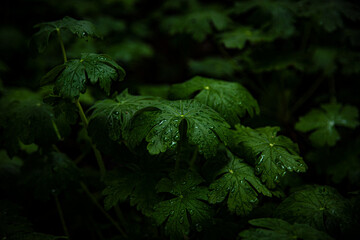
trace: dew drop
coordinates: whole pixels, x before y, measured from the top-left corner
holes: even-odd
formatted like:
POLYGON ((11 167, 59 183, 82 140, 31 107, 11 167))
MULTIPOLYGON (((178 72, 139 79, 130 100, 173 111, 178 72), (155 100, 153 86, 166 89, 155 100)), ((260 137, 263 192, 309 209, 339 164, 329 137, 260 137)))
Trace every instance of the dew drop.
POLYGON ((184 218, 182 217, 179 219, 179 223, 182 224, 184 222, 184 218))
POLYGON ((183 210, 182 208, 181 213, 184 214, 185 212, 184 208, 183 210))
POLYGON ((185 185, 186 183, 186 181, 184 181, 183 180, 182 185, 185 185))
POLYGON ((115 115, 119 115, 119 112, 117 111, 116 110, 115 115))
POLYGON ((174 215, 174 210, 171 210, 170 213, 170 215, 174 215))
POLYGON ((82 32, 82 36, 84 37, 88 34, 86 32, 82 32))
POLYGON ((194 213, 194 212, 191 208, 189 211, 190 215, 193 215, 194 213))

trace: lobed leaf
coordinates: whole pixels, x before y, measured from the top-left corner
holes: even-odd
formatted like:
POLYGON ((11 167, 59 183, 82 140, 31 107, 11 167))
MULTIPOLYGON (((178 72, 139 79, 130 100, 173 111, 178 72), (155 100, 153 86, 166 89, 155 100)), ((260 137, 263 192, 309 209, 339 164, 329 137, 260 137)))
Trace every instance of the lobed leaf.
POLYGON ((223 116, 227 121, 233 125, 239 122, 241 117, 243 117, 247 112, 251 117, 255 114, 259 114, 259 107, 257 102, 247 90, 241 84, 233 82, 229 82, 197 76, 184 83, 173 85, 170 90, 170 94, 179 99, 186 99, 194 96, 194 99, 213 108, 223 116))
POLYGON ((189 234, 191 227, 201 231, 203 225, 206 225, 210 221, 212 214, 210 206, 204 202, 207 198, 208 191, 205 187, 197 186, 204 181, 198 174, 192 172, 178 171, 170 174, 170 178, 163 178, 157 185, 158 192, 170 193, 172 197, 168 200, 160 202, 154 207, 153 217, 157 224, 160 225, 165 222, 165 233, 170 236, 171 239, 183 239, 184 236, 189 234))
POLYGON ((258 202, 258 195, 261 194, 271 197, 272 196, 271 192, 267 189, 255 175, 253 168, 247 164, 241 159, 228 152, 228 156, 230 160, 228 164, 218 171, 219 178, 212 183, 209 188, 211 191, 209 195, 209 203, 218 203, 224 201, 226 197, 228 197, 227 202, 229 210, 239 215, 248 215, 258 202))
POLYGON ((351 128, 355 128, 359 125, 359 121, 357 120, 359 115, 358 110, 356 107, 348 105, 343 105, 339 103, 322 104, 320 109, 314 109, 299 119, 294 128, 302 132, 312 132, 309 138, 312 143, 317 146, 323 146, 325 145, 334 146, 340 138, 338 131, 336 130, 336 126, 341 126, 351 128))
POLYGON ((83 53, 80 59, 74 59, 67 62, 54 68, 45 75, 42 80, 42 84, 44 84, 55 81, 54 92, 56 94, 66 98, 78 98, 81 93, 85 93, 86 89, 86 84, 89 82, 93 84, 98 83, 103 90, 109 95, 112 81, 122 81, 126 75, 124 69, 108 56, 102 54, 88 53, 83 53))
POLYGON ((307 167, 303 160, 299 155, 299 150, 297 144, 293 143, 290 139, 284 136, 276 136, 278 131, 280 131, 280 127, 267 127, 255 129, 250 129, 252 128, 237 125, 234 138, 235 143, 242 145, 244 148, 254 160, 255 168, 255 172, 257 175, 261 175, 262 182, 265 182, 268 188, 275 188, 277 183, 279 182, 279 178, 283 176, 288 172, 296 171, 297 172, 306 172, 307 167))
POLYGON ((322 186, 314 185, 295 192, 285 199, 278 207, 276 211, 276 216, 287 220, 292 223, 296 222, 299 223, 305 223, 322 231, 336 232, 339 229, 344 229, 350 226, 353 220, 351 210, 351 206, 349 201, 341 196, 334 188, 327 186, 322 186))
POLYGON ((35 28, 39 28, 39 31, 33 35, 30 43, 35 44, 39 52, 44 52, 48 44, 49 39, 52 33, 58 31, 67 30, 76 35, 80 38, 87 38, 91 37, 96 38, 100 38, 100 36, 97 32, 94 25, 91 22, 83 20, 77 20, 73 18, 67 16, 62 19, 56 21, 40 23, 34 26, 35 28))
POLYGON ((164 101, 156 107, 160 110, 149 112, 145 112, 138 115, 134 120, 126 136, 126 138, 132 147, 138 145, 144 138, 148 143, 147 148, 151 154, 158 154, 164 152, 168 149, 175 149, 180 139, 180 124, 186 122, 185 134, 188 141, 191 145, 197 145, 199 149, 199 153, 203 154, 207 158, 215 156, 218 147, 222 142, 226 144, 227 140, 227 134, 229 126, 219 114, 209 107, 193 100, 180 101, 164 101))
POLYGON ((249 223, 257 228, 242 231, 239 235, 242 239, 247 240, 268 240, 272 239, 285 240, 299 239, 308 240, 329 240, 334 239, 325 233, 317 230, 313 228, 306 224, 300 224, 296 223, 292 225, 285 221, 281 219, 273 218, 262 218, 258 219, 254 219, 249 221, 249 223))

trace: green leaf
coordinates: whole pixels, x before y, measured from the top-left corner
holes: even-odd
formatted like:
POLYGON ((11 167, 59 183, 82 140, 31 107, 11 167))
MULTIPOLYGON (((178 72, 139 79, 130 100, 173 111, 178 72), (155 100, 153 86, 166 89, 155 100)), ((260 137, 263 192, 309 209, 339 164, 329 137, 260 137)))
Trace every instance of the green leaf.
POLYGON ((20 173, 20 169, 23 164, 23 162, 20 158, 16 157, 10 158, 7 153, 6 150, 1 149, 0 152, 0 175, 3 176, 8 173, 13 174, 18 174, 20 173))
POLYGON ((254 160, 255 168, 255 172, 257 175, 261 175, 262 182, 265 182, 268 188, 275 188, 280 178, 288 172, 296 171, 297 172, 306 172, 307 167, 303 160, 299 155, 299 150, 297 144, 293 143, 290 139, 284 136, 276 136, 278 131, 280 131, 280 127, 267 127, 255 129, 250 129, 252 128, 237 125, 234 134, 235 143, 241 144, 248 153, 254 160))
POLYGON ((140 164, 128 164, 126 168, 121 168, 111 175, 106 182, 107 187, 103 190, 103 195, 105 195, 104 203, 106 211, 119 203, 124 201, 129 197, 131 206, 136 206, 144 215, 149 216, 152 214, 154 205, 160 201, 159 197, 156 193, 156 185, 163 175, 162 173, 163 167, 158 159, 154 159, 154 161, 150 161, 146 159, 145 161, 140 161, 140 164))
POLYGON ((233 125, 239 123, 241 116, 242 118, 247 112, 251 117, 255 114, 259 114, 259 107, 256 100, 252 96, 241 84, 233 82, 229 82, 208 78, 197 76, 184 83, 173 85, 170 90, 170 94, 179 99, 194 97, 198 101, 211 107, 222 115, 227 121, 233 125))
POLYGON ((229 125, 225 121, 219 114, 209 107, 193 100, 181 100, 177 101, 164 101, 156 107, 160 109, 159 111, 145 112, 134 118, 126 137, 131 146, 137 145, 145 138, 148 143, 147 148, 151 154, 158 154, 164 152, 168 149, 174 149, 180 140, 180 128, 185 125, 180 123, 186 123, 186 128, 185 130, 187 139, 191 145, 197 145, 199 149, 199 153, 203 154, 207 158, 215 155, 219 144, 223 142, 226 144, 229 125))
MULTIPOLYGON (((93 110, 92 114, 89 119, 89 126, 88 131, 90 136, 94 135, 95 137, 97 131, 106 131, 111 139, 114 141, 118 141, 122 139, 122 134, 124 130, 129 127, 131 120, 138 111, 152 106, 158 104, 158 100, 154 97, 142 96, 134 96, 128 93, 126 88, 122 93, 118 95, 113 99, 107 99, 96 102, 89 110, 93 110), (107 130, 103 130, 103 126, 107 126, 107 130), (104 123, 98 126, 99 121, 104 123)), ((96 143, 102 139, 94 139, 96 143)))
POLYGON ((355 21, 360 19, 359 7, 348 1, 338 0, 328 0, 314 1, 306 0, 301 2, 301 6, 302 6, 299 10, 298 14, 305 17, 312 18, 319 26, 323 27, 326 31, 331 32, 339 28, 342 28, 344 24, 343 18, 345 17, 351 20, 355 21))
POLYGON ((258 228, 243 231, 238 235, 244 240, 268 240, 272 239, 283 240, 291 240, 295 239, 310 240, 329 240, 334 239, 325 233, 317 230, 313 228, 306 224, 300 224, 296 223, 292 225, 285 221, 280 219, 272 218, 262 218, 258 219, 254 219, 249 221, 249 223, 258 228))
POLYGON ((39 52, 44 52, 48 44, 49 38, 52 33, 58 31, 67 30, 76 35, 80 38, 87 38, 91 37, 96 38, 100 38, 94 26, 91 22, 83 20, 77 20, 73 18, 67 16, 62 19, 56 21, 40 23, 34 26, 36 28, 41 28, 38 32, 34 34, 31 40, 31 44, 35 44, 39 52))
POLYGON ((66 98, 70 98, 79 97, 80 93, 85 93, 86 89, 86 85, 89 81, 93 84, 99 82, 100 87, 109 95, 110 91, 111 81, 122 81, 125 76, 125 70, 108 56, 101 54, 87 53, 83 53, 80 59, 69 60, 62 65, 56 67, 43 77, 42 85, 44 84, 55 81, 54 92, 57 94, 66 98))
POLYGON ((258 195, 261 194, 271 197, 272 196, 271 192, 267 189, 255 175, 253 168, 247 164, 241 159, 228 152, 227 156, 231 159, 228 164, 218 171, 218 179, 210 185, 209 190, 210 188, 209 201, 211 203, 218 203, 223 201, 228 196, 227 204, 230 211, 239 215, 248 215, 258 202, 258 195))
POLYGON ((220 42, 221 42, 228 48, 232 48, 243 49, 245 46, 246 42, 254 43, 263 42, 268 42, 273 40, 275 38, 271 36, 271 35, 263 33, 262 31, 254 29, 250 27, 244 26, 240 26, 235 29, 231 31, 223 33, 219 36, 220 42))
POLYGON ((329 76, 335 72, 337 68, 335 60, 337 59, 337 53, 336 49, 324 48, 317 48, 314 52, 313 58, 314 68, 322 70, 325 74, 329 76))
POLYGON ((41 146, 48 146, 55 142, 60 140, 69 133, 70 128, 63 115, 56 117, 50 105, 44 103, 40 95, 26 90, 12 90, 14 91, 9 91, 5 97, 0 100, 0 115, 4 118, 0 121, 0 125, 4 128, 4 134, 5 144, 10 155, 16 153, 19 148, 19 141, 25 144, 30 144, 35 143, 41 146))
POLYGON ((314 145, 319 146, 329 145, 333 147, 340 138, 338 131, 336 130, 336 126, 348 127, 354 129, 359 125, 358 116, 359 116, 357 108, 353 106, 347 105, 343 105, 339 103, 322 104, 320 109, 314 109, 299 119, 295 126, 298 131, 305 132, 312 132, 309 138, 314 145))
POLYGON ((106 52, 111 53, 114 59, 122 62, 129 63, 137 62, 143 59, 151 57, 154 55, 154 51, 152 47, 148 44, 139 40, 131 39, 129 39, 115 45, 111 45, 106 52))
POLYGON ((294 12, 296 8, 296 5, 290 1, 276 0, 251 0, 246 1, 236 2, 234 8, 233 6, 232 12, 236 14, 242 14, 251 10, 255 9, 252 14, 252 16, 263 20, 261 21, 267 24, 264 26, 267 27, 270 34, 277 37, 284 38, 291 36, 295 32, 295 28, 294 23, 295 23, 294 12), (270 25, 268 27, 266 25, 270 25))
POLYGON ((292 223, 296 222, 299 223, 305 223, 322 231, 328 231, 330 232, 349 227, 352 221, 353 221, 350 203, 347 199, 343 198, 334 188, 327 186, 321 186, 316 185, 312 186, 309 186, 305 189, 294 192, 280 204, 275 212, 278 217, 285 219, 292 223))
POLYGON ((196 40, 200 42, 204 40, 207 36, 213 32, 212 25, 218 30, 223 30, 228 26, 231 21, 224 13, 224 11, 221 11, 217 8, 211 8, 199 7, 199 9, 196 9, 186 14, 169 17, 164 20, 162 24, 165 29, 172 35, 180 33, 184 33, 189 34, 196 40))
POLYGON ((202 74, 211 77, 228 77, 233 76, 236 71, 241 70, 241 68, 234 60, 217 57, 207 57, 207 58, 200 60, 190 60, 188 63, 190 70, 192 74, 202 74))
POLYGON ((168 200, 163 201, 154 206, 155 210, 152 216, 158 225, 160 225, 165 222, 165 233, 171 237, 171 239, 183 239, 184 235, 188 234, 191 228, 195 228, 199 231, 211 220, 212 212, 210 206, 203 201, 207 200, 208 191, 205 187, 197 186, 205 181, 197 174, 192 172, 178 171, 178 172, 170 174, 170 179, 164 177, 157 185, 158 192, 170 193, 172 197, 168 200))

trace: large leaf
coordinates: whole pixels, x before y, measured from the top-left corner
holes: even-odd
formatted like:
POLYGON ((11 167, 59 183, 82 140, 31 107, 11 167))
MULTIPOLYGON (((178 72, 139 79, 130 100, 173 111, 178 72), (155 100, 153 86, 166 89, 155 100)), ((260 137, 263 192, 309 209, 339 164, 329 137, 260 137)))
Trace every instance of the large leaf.
POLYGON ((157 106, 160 110, 156 111, 142 113, 135 118, 131 126, 126 138, 132 146, 139 144, 145 138, 148 143, 147 148, 151 154, 158 154, 164 152, 168 149, 174 149, 180 140, 180 126, 186 127, 185 131, 188 142, 192 145, 197 145, 200 153, 207 158, 215 155, 218 147, 221 142, 227 143, 227 135, 229 126, 223 118, 219 114, 209 107, 193 100, 181 100, 177 101, 164 101, 157 106), (187 123, 180 125, 184 121, 187 123))
POLYGON ((340 138, 339 134, 335 127, 338 126, 353 128, 357 127, 359 125, 358 116, 359 116, 357 108, 353 106, 347 105, 343 105, 338 103, 322 104, 320 109, 314 109, 299 119, 295 126, 298 131, 305 132, 312 132, 309 137, 312 143, 317 146, 323 146, 325 145, 334 146, 340 138))
POLYGON ((325 233, 317 230, 313 228, 306 224, 300 224, 296 223, 292 225, 285 221, 280 219, 272 218, 262 218, 258 219, 254 219, 249 221, 249 223, 258 228, 243 231, 238 235, 245 240, 268 240, 272 239, 281 240, 291 240, 295 239, 310 240, 329 240, 334 239, 325 233))
MULTIPOLYGON (((107 132, 110 138, 115 141, 122 139, 122 134, 124 130, 130 125, 130 121, 139 110, 159 104, 155 97, 141 96, 134 96, 128 93, 127 89, 113 99, 107 99, 96 102, 89 110, 93 110, 92 114, 89 119, 89 126, 88 131, 90 136, 99 136, 98 132, 107 132), (99 121, 103 122, 100 126, 99 121), (105 126, 107 129, 102 128, 105 126)), ((93 138, 95 142, 101 141, 104 139, 99 139, 93 138)))
POLYGON ((51 34, 57 31, 67 30, 81 38, 95 37, 98 38, 100 37, 96 30, 94 25, 91 22, 83 20, 77 20, 73 18, 67 16, 62 19, 56 21, 40 23, 34 26, 36 28, 41 28, 38 32, 33 35, 31 43, 35 44, 39 52, 43 52, 46 48, 51 34))
POLYGON ((121 202, 125 201, 128 198, 130 198, 130 204, 137 207, 143 214, 149 216, 153 211, 154 205, 160 201, 159 197, 156 193, 155 185, 156 185, 163 175, 162 172, 163 167, 158 159, 153 159, 156 161, 148 161, 150 160, 141 161, 140 164, 128 164, 128 168, 122 168, 113 173, 106 181, 107 185, 102 194, 106 196, 104 201, 105 207, 107 210, 121 202))
POLYGON ((310 186, 302 190, 296 191, 283 201, 277 208, 276 213, 277 217, 285 219, 292 223, 296 222, 299 223, 305 223, 318 229, 324 231, 335 232, 341 229, 348 228, 353 220, 349 201, 341 196, 334 188, 327 186, 321 186, 313 185, 315 186, 310 186))
POLYGON ((228 156, 230 160, 228 164, 218 171, 218 179, 210 185, 209 203, 214 203, 223 202, 228 195, 227 203, 229 210, 239 215, 246 215, 258 204, 258 195, 261 194, 271 197, 272 195, 270 191, 262 184, 259 178, 255 176, 254 169, 243 161, 242 159, 236 157, 228 151, 228 156))
POLYGON ((296 171, 297 172, 306 172, 307 167, 303 160, 299 155, 299 150, 297 144, 293 143, 290 139, 284 136, 277 136, 277 132, 280 131, 280 127, 267 127, 255 129, 237 125, 234 135, 235 142, 241 144, 248 153, 254 160, 255 168, 255 172, 257 175, 261 175, 261 180, 266 183, 267 188, 275 188, 281 177, 285 175, 288 172, 296 171))
POLYGON ((94 84, 98 82, 101 88, 109 95, 112 81, 122 81, 125 76, 125 70, 107 55, 91 53, 83 53, 80 59, 74 59, 67 62, 54 68, 45 75, 42 80, 42 84, 44 84, 55 81, 54 92, 59 95, 68 98, 79 97, 80 93, 85 93, 86 89, 86 85, 90 80, 90 83, 94 84))
POLYGON ((189 232, 191 227, 201 232, 203 225, 208 223, 211 218, 212 212, 210 206, 204 202, 207 198, 208 191, 205 187, 197 186, 204 181, 200 176, 195 173, 182 171, 178 171, 178 172, 170 174, 170 179, 164 177, 157 185, 158 192, 170 193, 172 197, 168 200, 163 201, 155 205, 155 210, 153 214, 153 217, 158 225, 159 225, 165 222, 165 233, 173 239, 183 239, 189 232))
POLYGON ((194 98, 200 102, 211 107, 221 114, 229 123, 234 124, 238 123, 243 116, 247 113, 251 116, 259 113, 259 107, 256 100, 252 96, 241 84, 233 82, 228 82, 209 78, 205 78, 197 76, 184 83, 173 85, 170 91, 173 96, 179 99, 189 98, 195 96, 194 98))

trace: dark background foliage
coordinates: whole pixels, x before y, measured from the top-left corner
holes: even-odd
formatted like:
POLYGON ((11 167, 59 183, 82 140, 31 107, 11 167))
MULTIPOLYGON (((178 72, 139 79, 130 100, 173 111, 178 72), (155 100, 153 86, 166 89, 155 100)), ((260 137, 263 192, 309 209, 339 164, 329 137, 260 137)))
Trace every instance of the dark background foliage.
MULTIPOLYGON (((55 34, 51 35, 48 47, 42 54, 32 45, 31 38, 38 30, 32 27, 38 23, 59 20, 66 16, 93 22, 103 39, 78 39, 65 32, 63 36, 69 59, 79 57, 82 52, 106 53, 127 71, 125 81, 112 84, 111 94, 120 93, 127 87, 130 93, 167 97, 170 84, 180 83, 197 75, 240 83, 248 89, 259 103, 261 114, 251 119, 246 117, 241 123, 249 127, 280 126, 281 132, 299 145, 301 155, 308 166, 307 172, 300 175, 291 174, 283 180, 281 187, 286 196, 298 188, 307 184, 331 185, 357 207, 353 212, 359 212, 360 171, 359 128, 338 127, 340 138, 334 146, 318 146, 309 140, 309 134, 295 130, 295 126, 300 117, 323 104, 336 103, 358 107, 360 103, 359 93, 360 59, 360 12, 357 1, 325 0, 276 0, 242 1, 224 0, 220 1, 180 0, 163 1, 129 0, 79 0, 73 1, 38 0, 6 1, 2 4, 0 32, 0 94, 10 89, 24 88, 36 91, 40 89, 39 81, 51 68, 62 63, 61 52, 55 34)), ((42 232, 54 235, 64 235, 56 207, 56 199, 60 199, 72 239, 121 239, 116 230, 87 197, 77 180, 70 177, 56 175, 57 159, 67 156, 53 156, 47 159, 27 145, 16 155, 23 159, 24 164, 14 172, 8 169, 1 176, 1 208, 18 217, 12 220, 21 231, 28 232, 42 232), (41 164, 50 161, 52 168, 48 169, 41 164), (59 198, 52 198, 49 190, 59 198)), ((96 162, 87 144, 86 134, 77 134, 82 127, 74 124, 66 140, 57 145, 71 160, 64 160, 68 175, 81 177, 101 204, 103 183, 99 181, 96 162), (73 159, 82 169, 80 174, 72 171, 73 159)), ((190 239, 205 239, 210 236, 217 240, 216 233, 229 232, 229 239, 235 238, 240 231, 248 228, 247 221, 254 218, 276 216, 272 211, 282 200, 268 198, 247 217, 231 216, 223 209, 219 210, 218 217, 224 220, 216 226, 221 230, 204 231, 190 239), (230 230, 223 230, 222 224, 230 230)), ((144 216, 127 202, 122 202, 117 209, 109 211, 110 216, 118 220, 132 239, 153 238, 165 238, 148 218, 144 216)), ((119 165, 131 154, 123 145, 119 146, 121 154, 114 157, 110 143, 103 145, 107 168, 112 169, 119 165)), ((86 111, 97 100, 107 98, 106 94, 93 86, 89 86, 87 93, 79 98, 86 111)), ((9 138, 1 127, 1 149, 5 149, 12 158, 9 138)), ((328 234, 340 239, 354 233, 350 231, 332 233, 329 229, 328 234)), ((0 106, 1 110, 9 110, 12 106, 0 106)), ((41 87, 43 97, 49 90, 41 87)), ((158 178, 164 177, 160 171, 158 178)), ((34 239, 42 239, 35 234, 34 239)))

